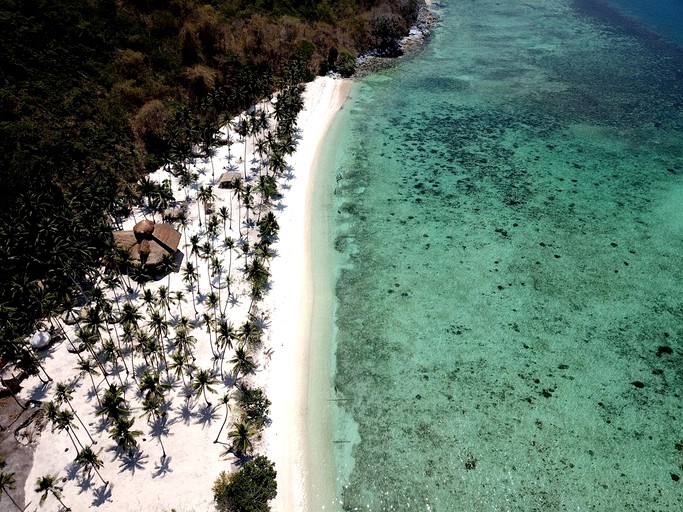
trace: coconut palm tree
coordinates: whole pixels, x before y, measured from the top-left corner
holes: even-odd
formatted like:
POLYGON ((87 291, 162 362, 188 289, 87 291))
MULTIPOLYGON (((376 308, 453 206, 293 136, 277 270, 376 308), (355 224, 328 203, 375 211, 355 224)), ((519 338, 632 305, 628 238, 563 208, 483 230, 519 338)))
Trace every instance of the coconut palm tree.
POLYGON ((69 408, 86 432, 86 433, 90 439, 91 443, 96 444, 92 437, 89 433, 87 428, 76 412, 71 402, 73 394, 73 388, 69 384, 62 382, 57 382, 55 390, 55 400, 57 405, 61 405, 62 403, 66 403, 69 408))
POLYGON ((242 420, 240 422, 233 424, 233 429, 228 433, 228 437, 232 440, 232 448, 235 453, 239 455, 248 455, 253 448, 252 438, 258 433, 247 421, 242 420))
POLYGON ((131 430, 134 423, 134 419, 119 418, 114 424, 110 431, 110 435, 120 449, 131 456, 138 450, 139 446, 136 438, 142 435, 142 431, 136 430, 131 430))
POLYGON ((188 385, 185 379, 185 374, 190 365, 189 364, 187 355, 181 351, 176 351, 171 354, 171 361, 169 364, 169 369, 173 371, 175 379, 181 378, 184 385, 188 385))
POLYGON ((140 378, 139 391, 146 396, 145 398, 152 396, 159 398, 163 402, 164 400, 164 395, 171 387, 169 384, 161 382, 159 373, 156 371, 153 372, 148 369, 145 369, 140 378))
MULTIPOLYGON (((215 196, 210 186, 206 187, 202 186, 198 190, 197 195, 197 199, 198 209, 199 211, 199 206, 200 200, 204 204, 205 210, 207 205, 211 203, 215 200, 215 196)), ((201 221, 201 216, 199 216, 199 226, 203 225, 201 221)))
POLYGON ((225 393, 219 400, 219 403, 225 406, 225 416, 216 438, 213 443, 218 443, 221 434, 224 428, 227 421, 230 409, 229 401, 230 403, 230 397, 229 393, 225 393))
POLYGON ((148 313, 155 308, 157 301, 156 295, 153 291, 149 289, 145 289, 142 296, 142 300, 146 307, 148 313))
POLYGON ((180 290, 178 290, 173 292, 172 296, 172 300, 178 305, 179 309, 179 317, 183 317, 182 307, 182 303, 185 297, 185 294, 180 290))
POLYGON ((39 503, 42 507, 49 493, 52 494, 66 511, 70 511, 71 509, 65 505, 62 499, 62 494, 63 488, 57 485, 58 479, 58 475, 47 475, 39 477, 36 481, 35 487, 34 489, 36 493, 42 493, 39 503))
POLYGON ((77 370, 79 370, 79 375, 88 374, 91 380, 91 384, 98 404, 100 405, 99 390, 95 383, 94 378, 95 375, 99 375, 98 368, 94 361, 89 358, 79 358, 77 365, 77 370))
POLYGON ((66 431, 76 451, 82 448, 83 446, 74 431, 77 427, 73 424, 74 414, 70 411, 66 409, 57 410, 55 421, 56 428, 60 431, 66 431))
POLYGON ((251 348, 256 347, 261 343, 262 336, 263 332, 261 328, 253 320, 249 319, 244 322, 239 328, 238 335, 244 344, 245 344, 251 348))
MULTIPOLYGON (((217 212, 220 218, 222 219, 223 223, 223 233, 227 233, 226 224, 226 220, 232 221, 231 220, 231 216, 230 209, 225 206, 221 206, 217 212)), ((230 223, 230 230, 231 228, 231 221, 230 223)))
POLYGON ((117 421, 121 418, 126 418, 130 413, 129 409, 123 397, 123 389, 117 385, 112 383, 103 393, 100 406, 96 409, 95 416, 104 416, 105 418, 110 424, 117 421))
POLYGON ((105 486, 110 482, 104 480, 104 479, 99 471, 104 465, 102 461, 99 457, 99 453, 94 452, 91 446, 86 446, 78 452, 75 462, 81 466, 84 473, 87 471, 87 478, 89 478, 93 469, 105 486))
POLYGON ((213 373, 209 370, 199 369, 195 374, 191 384, 193 391, 194 389, 197 398, 203 394, 208 409, 212 405, 208 400, 206 393, 207 389, 210 393, 215 393, 215 390, 212 386, 216 384, 218 381, 213 373))
POLYGON ((225 356, 225 350, 233 348, 233 340, 236 336, 236 332, 232 322, 222 320, 218 322, 216 332, 216 343, 220 353, 221 365, 220 367, 221 377, 223 377, 223 363, 225 356))
POLYGON ((254 371, 257 367, 257 365, 254 361, 253 357, 249 354, 244 346, 242 344, 236 348, 234 356, 229 362, 233 364, 233 373, 236 381, 240 378, 240 375, 244 376, 254 371))
POLYGON ((198 313, 196 306, 196 302, 194 288, 195 282, 197 285, 197 293, 202 293, 199 291, 198 274, 197 269, 192 263, 188 261, 183 269, 183 280, 189 284, 191 291, 191 295, 193 303, 193 308, 196 316, 198 313))
POLYGON ((168 377, 168 364, 167 364, 164 338, 168 337, 168 323, 160 313, 158 310, 151 311, 148 326, 152 329, 154 336, 156 336, 158 343, 158 347, 161 349, 162 361, 168 377))
POLYGON ((23 511, 23 510, 9 493, 9 490, 15 489, 16 485, 16 481, 13 473, 10 472, 0 471, 0 489, 10 500, 19 511, 23 511))

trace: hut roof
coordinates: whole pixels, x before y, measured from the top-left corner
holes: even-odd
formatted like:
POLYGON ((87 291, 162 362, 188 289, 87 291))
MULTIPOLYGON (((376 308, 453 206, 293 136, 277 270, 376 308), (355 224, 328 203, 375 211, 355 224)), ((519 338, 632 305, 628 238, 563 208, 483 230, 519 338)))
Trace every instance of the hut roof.
MULTIPOLYGON (((147 266, 154 266, 160 263, 165 254, 169 254, 173 255, 177 252, 179 243, 182 235, 169 224, 155 224, 150 221, 142 221, 135 226, 134 231, 118 231, 113 233, 115 242, 118 246, 129 250, 133 263, 142 263, 140 256, 143 255, 144 264, 147 266), (148 222, 152 224, 153 230, 149 233, 142 231, 143 237, 136 236, 135 229, 143 222, 148 222)), ((148 224, 144 229, 148 231, 148 224)))
POLYGON ((141 236, 145 237, 150 235, 154 232, 155 228, 155 223, 150 220, 142 220, 135 225, 133 229, 133 233, 137 236, 141 236))
POLYGON ((242 179, 242 175, 239 172, 229 171, 224 173, 219 177, 218 182, 218 186, 222 188, 231 188, 238 181, 242 179))

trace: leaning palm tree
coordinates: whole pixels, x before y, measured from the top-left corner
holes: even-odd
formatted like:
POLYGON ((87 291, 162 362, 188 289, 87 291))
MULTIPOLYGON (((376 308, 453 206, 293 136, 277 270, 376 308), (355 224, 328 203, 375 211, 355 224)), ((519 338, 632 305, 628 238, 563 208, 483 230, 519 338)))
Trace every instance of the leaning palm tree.
POLYGON ((219 400, 219 403, 225 406, 225 416, 222 424, 219 430, 216 438, 213 443, 218 443, 221 434, 224 428, 227 421, 230 409, 229 400, 230 402, 230 397, 229 393, 225 393, 219 400))
POLYGON ((246 421, 243 420, 233 425, 233 430, 228 433, 228 437, 232 440, 232 448, 235 453, 239 455, 248 455, 251 451, 253 447, 252 439, 258 432, 246 421))
POLYGON ((78 360, 77 369, 80 375, 88 374, 90 378, 92 387, 98 404, 100 404, 99 391, 98 387, 95 383, 94 378, 95 375, 99 375, 98 368, 94 361, 90 358, 82 358, 78 360))
POLYGON ((76 412, 71 402, 73 391, 72 387, 68 384, 63 382, 59 382, 56 384, 55 395, 55 400, 58 405, 60 405, 65 402, 75 417, 79 422, 83 428, 90 439, 91 443, 96 444, 96 441, 94 441, 87 428, 81 419, 76 412))
POLYGON ((0 471, 0 489, 10 500, 19 511, 23 511, 23 510, 9 493, 9 490, 15 489, 16 485, 14 474, 9 472, 0 471))
POLYGON ((203 395, 208 409, 212 405, 208 400, 206 393, 207 389, 210 393, 215 393, 215 390, 212 386, 218 382, 216 378, 210 370, 199 369, 196 373, 192 381, 191 385, 197 397, 203 395))
POLYGON ((74 414, 70 411, 66 409, 57 411, 55 425, 59 431, 66 431, 77 452, 83 446, 79 439, 76 435, 74 431, 77 427, 73 424, 74 414))
POLYGON ((63 487, 59 487, 57 484, 58 480, 58 476, 49 474, 39 477, 36 481, 35 487, 34 489, 36 493, 42 493, 39 503, 42 507, 49 493, 52 494, 66 511, 72 510, 67 506, 66 506, 62 500, 62 495, 63 487))
POLYGON ((98 457, 99 453, 95 453, 91 446, 86 446, 78 452, 75 462, 81 466, 84 473, 87 473, 87 477, 89 478, 93 469, 105 486, 109 484, 107 480, 106 482, 99 471, 104 465, 101 459, 98 457))

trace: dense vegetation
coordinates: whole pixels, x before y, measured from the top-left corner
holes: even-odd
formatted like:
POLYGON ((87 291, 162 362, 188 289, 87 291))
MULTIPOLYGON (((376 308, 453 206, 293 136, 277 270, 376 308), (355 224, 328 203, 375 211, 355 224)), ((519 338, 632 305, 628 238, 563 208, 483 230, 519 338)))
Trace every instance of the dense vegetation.
POLYGON ((267 503, 276 496, 276 472, 273 464, 264 456, 259 456, 247 462, 236 472, 229 475, 223 472, 219 476, 213 486, 214 497, 219 512, 266 512, 270 509, 267 503))
POLYGON ((57 310, 71 292, 86 281, 111 247, 111 219, 140 200, 139 181, 146 173, 164 164, 179 162, 214 145, 218 125, 287 81, 304 81, 334 68, 349 74, 353 66, 352 55, 372 47, 393 52, 396 38, 404 33, 416 14, 417 0, 213 0, 1 0, 0 5, 0 233, 0 325, 4 339, 15 339, 29 332, 38 320, 57 310))

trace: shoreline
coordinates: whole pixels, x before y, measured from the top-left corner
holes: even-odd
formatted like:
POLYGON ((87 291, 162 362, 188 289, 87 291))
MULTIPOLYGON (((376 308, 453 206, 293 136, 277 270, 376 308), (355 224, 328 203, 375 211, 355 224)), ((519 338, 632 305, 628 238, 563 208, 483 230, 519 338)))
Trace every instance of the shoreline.
MULTIPOLYGON (((308 425, 311 394, 316 391, 313 384, 328 378, 329 372, 312 372, 311 359, 319 359, 319 354, 314 354, 312 333, 316 298, 313 288, 315 270, 313 266, 313 209, 316 173, 326 134, 347 97, 352 81, 321 77, 306 85, 305 106, 299 118, 302 142, 291 159, 295 177, 284 197, 285 208, 278 218, 281 242, 276 245, 279 257, 272 261, 273 287, 268 296, 267 302, 271 311, 271 346, 273 350, 267 385, 267 393, 272 402, 271 413, 272 424, 264 434, 266 453, 275 463, 278 485, 278 495, 271 505, 274 511, 291 511, 306 510, 311 496, 311 450, 308 425)), ((334 494, 334 482, 329 478, 329 489, 317 489, 316 493, 334 494)))

